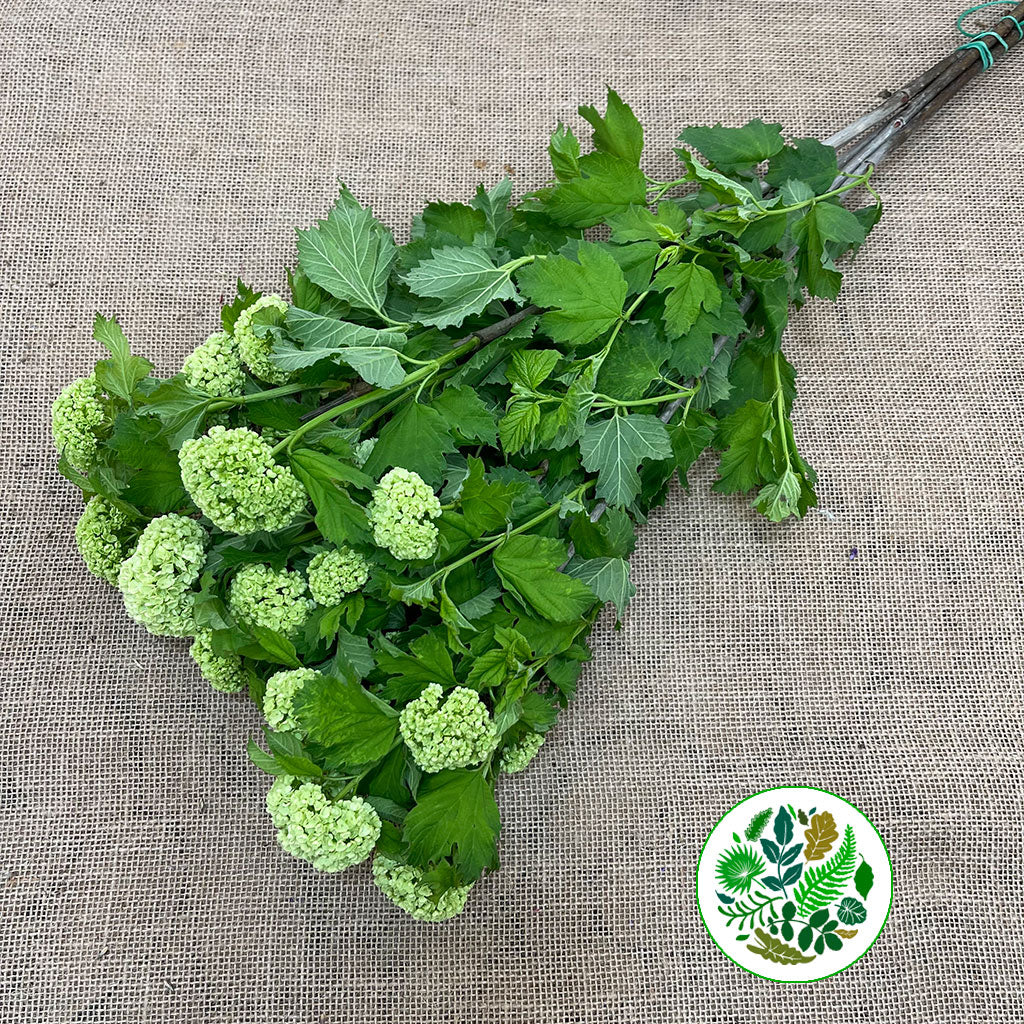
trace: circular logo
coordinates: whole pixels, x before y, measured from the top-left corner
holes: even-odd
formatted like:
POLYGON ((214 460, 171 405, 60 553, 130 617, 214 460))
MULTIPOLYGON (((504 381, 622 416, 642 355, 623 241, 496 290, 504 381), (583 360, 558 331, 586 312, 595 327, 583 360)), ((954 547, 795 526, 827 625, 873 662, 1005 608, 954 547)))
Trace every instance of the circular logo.
POLYGON ((854 964, 873 944, 888 919, 892 896, 892 870, 888 852, 873 824, 855 806, 829 792, 809 787, 784 787, 763 791, 740 802, 717 823, 703 847, 697 869, 696 890, 701 917, 712 939, 727 957, 751 973, 780 982, 812 982, 839 973, 854 964))

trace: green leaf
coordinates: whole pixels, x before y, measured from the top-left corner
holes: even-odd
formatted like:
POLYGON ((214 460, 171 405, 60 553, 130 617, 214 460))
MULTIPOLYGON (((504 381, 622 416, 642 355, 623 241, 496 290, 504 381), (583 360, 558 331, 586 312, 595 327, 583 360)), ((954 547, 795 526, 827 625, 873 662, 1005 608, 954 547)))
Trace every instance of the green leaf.
POLYGON ((461 510, 472 534, 477 537, 503 530, 509 519, 515 494, 514 489, 508 484, 499 480, 486 478, 484 462, 479 458, 471 457, 468 461, 469 471, 460 495, 461 510))
POLYGON ((774 466, 772 438, 775 427, 774 403, 752 399, 720 422, 715 444, 724 450, 719 467, 719 477, 712 489, 721 493, 743 493, 757 486, 762 480, 771 478, 774 466))
POLYGON ((800 516, 799 508, 802 491, 800 478, 788 465, 778 480, 769 483, 762 487, 754 501, 755 507, 772 522, 781 522, 791 515, 800 516))
POLYGON ((431 406, 442 414, 454 436, 465 442, 476 441, 495 446, 497 439, 497 430, 495 414, 472 388, 450 384, 432 401, 431 406))
POLYGON ((864 227, 855 215, 836 204, 828 202, 818 202, 793 226, 793 238, 800 248, 797 261, 800 284, 807 288, 809 294, 834 300, 839 293, 842 277, 837 270, 827 243, 836 243, 840 249, 861 244, 866 236, 864 227))
POLYGON ((291 306, 285 320, 288 333, 300 343, 275 342, 269 356, 271 362, 283 370, 297 371, 314 365, 322 360, 341 361, 353 368, 367 383, 386 388, 395 387, 404 380, 406 373, 397 356, 408 340, 404 333, 392 330, 378 330, 328 317, 291 306))
POLYGON ((315 523, 325 539, 337 546, 348 544, 366 544, 370 538, 370 532, 363 507, 335 484, 335 480, 342 478, 325 463, 336 463, 329 457, 303 448, 290 454, 289 459, 291 467, 310 495, 315 509, 315 523))
POLYGON ((497 267, 485 251, 475 247, 448 247, 435 250, 430 258, 421 262, 405 276, 405 281, 415 295, 442 300, 438 307, 418 315, 419 322, 441 328, 461 325, 468 316, 480 313, 494 300, 520 300, 510 280, 510 272, 503 267, 497 267))
POLYGON ((700 456, 711 444, 715 435, 714 420, 706 414, 693 411, 686 418, 670 429, 670 439, 673 452, 679 472, 680 481, 686 485, 688 472, 700 456))
POLYGON ((97 361, 95 371, 95 378, 101 389, 109 395, 132 403, 138 383, 148 376, 154 365, 147 360, 131 354, 128 342, 116 318, 105 318, 97 312, 93 327, 93 338, 111 353, 112 358, 97 361))
POLYGON ((398 466, 416 472, 435 489, 441 485, 445 471, 445 453, 458 450, 443 413, 427 405, 414 401, 404 405, 382 429, 375 445, 364 467, 364 472, 377 479, 389 468, 398 466))
POLYGON ((807 138, 793 141, 772 156, 765 179, 771 185, 780 187, 788 180, 798 180, 807 184, 816 195, 828 191, 838 175, 838 164, 835 150, 812 138, 807 138))
POLYGON ((555 176, 560 181, 567 181, 579 176, 580 143, 570 128, 559 121, 557 128, 551 135, 548 150, 555 176))
POLYGON ((747 949, 769 961, 785 965, 790 965, 810 962, 815 956, 806 956, 799 950, 785 944, 781 939, 774 937, 763 928, 757 927, 753 930, 761 943, 760 947, 748 943, 747 949))
POLYGON ((621 616, 624 612, 630 600, 636 593, 636 589, 630 580, 629 564, 625 559, 602 557, 579 561, 573 560, 565 569, 566 574, 585 582, 602 602, 612 602, 621 616))
POLYGON ((306 472, 316 476, 324 481, 335 481, 351 484, 360 489, 372 489, 375 485, 375 480, 359 468, 324 453, 305 448, 299 448, 289 454, 293 463, 298 463, 306 472))
POLYGON ((531 392, 536 391, 544 380, 548 378, 561 358, 560 353, 551 349, 532 350, 528 349, 513 352, 506 370, 506 376, 509 382, 531 392))
POLYGON ((290 775, 302 778, 320 778, 324 775, 322 769, 307 757, 298 738, 291 735, 279 733, 267 733, 268 744, 271 748, 271 754, 266 754, 251 737, 248 742, 248 754, 254 764, 270 775, 290 775))
POLYGON ((189 386, 180 375, 162 382, 140 399, 139 414, 158 417, 161 423, 161 430, 171 449, 178 450, 184 442, 196 436, 213 399, 208 395, 189 386))
POLYGON ((863 859, 854 876, 854 885, 856 890, 862 899, 866 899, 874 883, 874 874, 873 870, 866 860, 863 859))
POLYGON ((496 550, 493 557, 494 565, 502 582, 521 602, 551 622, 571 622, 586 614, 595 603, 594 594, 587 585, 559 571, 568 556, 567 547, 563 541, 554 538, 531 535, 515 535, 507 538, 496 550))
POLYGON ((618 243, 627 243, 646 240, 657 242, 672 241, 679 241, 687 231, 688 223, 685 211, 675 203, 664 202, 658 205, 657 216, 644 206, 632 206, 622 212, 614 214, 607 219, 612 241, 618 243))
POLYGON ((624 103, 615 91, 608 88, 606 113, 603 118, 593 106, 579 106, 578 113, 594 127, 593 143, 596 149, 620 158, 635 165, 639 164, 643 148, 643 128, 628 105, 624 103))
POLYGON ((591 153, 579 159, 578 168, 581 176, 560 183, 538 193, 545 210, 554 222, 566 227, 589 227, 605 221, 612 214, 623 211, 633 204, 642 205, 646 202, 646 178, 637 166, 629 161, 607 153, 591 153))
POLYGON ((672 350, 668 342, 663 339, 653 323, 630 321, 625 324, 619 332, 601 366, 595 386, 597 392, 619 400, 639 399, 645 395, 652 383, 660 377, 662 367, 672 350))
POLYGON ((391 267, 397 257, 397 249, 390 233, 373 215, 369 209, 362 207, 346 187, 342 186, 340 195, 325 221, 321 221, 313 228, 297 231, 297 244, 300 268, 309 279, 335 297, 355 307, 382 315, 391 267))
POLYGON ((224 330, 229 334, 233 333, 237 317, 241 312, 260 298, 263 294, 254 290, 239 278, 236 281, 236 295, 231 303, 222 307, 220 316, 224 330))
POLYGON ((560 255, 553 255, 522 268, 517 275, 518 283, 531 301, 550 310, 541 317, 542 328, 556 341, 572 345, 584 344, 596 338, 613 325, 621 316, 627 290, 626 281, 619 266, 609 254, 593 243, 582 243, 577 251, 578 263, 560 255))
POLYGON ((451 235, 460 239, 468 245, 472 244, 477 234, 485 230, 487 226, 487 219, 483 212, 461 203, 434 202, 427 205, 423 212, 414 218, 411 233, 413 239, 429 237, 433 235, 451 235))
POLYGON ((741 219, 752 219, 758 215, 758 205, 755 196, 747 187, 719 172, 704 166, 687 151, 677 149, 676 152, 686 168, 688 179, 698 182, 718 199, 722 203, 726 205, 734 204, 740 208, 731 215, 738 214, 741 219))
POLYGON ((409 845, 409 854, 412 861, 423 869, 444 858, 450 857, 464 884, 476 880, 486 870, 498 868, 496 842, 500 829, 500 817, 490 784, 480 772, 462 769, 445 771, 424 777, 417 792, 417 802, 405 819, 404 836, 409 845))
POLYGON ((633 413, 588 423, 580 443, 583 466, 589 471, 598 473, 597 496, 612 505, 629 505, 640 491, 640 479, 636 469, 645 461, 671 458, 673 454, 669 434, 663 423, 654 416, 633 413))
POLYGON ((709 162, 725 174, 740 172, 750 173, 754 165, 775 155, 783 149, 784 143, 780 124, 767 124, 758 119, 754 119, 741 128, 727 128, 719 123, 712 127, 689 127, 680 134, 679 139, 705 155, 709 162))
POLYGON ((498 428, 502 446, 506 454, 511 455, 523 449, 532 450, 534 436, 540 421, 540 406, 535 402, 520 402, 512 404, 500 422, 498 428))
POLYGON ((665 268, 658 273, 652 285, 653 289, 668 292, 665 303, 664 321, 669 337, 679 337, 686 334, 695 323, 702 309, 714 315, 722 307, 722 293, 712 273, 694 262, 665 268))
POLYGON ((397 738, 398 714, 384 702, 373 697, 357 682, 325 675, 320 675, 303 686, 293 703, 294 712, 309 739, 325 749, 325 760, 332 766, 353 766, 375 762, 387 753, 397 738))
POLYGON ((494 238, 501 235, 513 218, 513 212, 509 209, 512 193, 512 180, 506 177, 488 190, 481 184, 477 186, 477 190, 471 202, 472 207, 484 214, 486 224, 494 238))

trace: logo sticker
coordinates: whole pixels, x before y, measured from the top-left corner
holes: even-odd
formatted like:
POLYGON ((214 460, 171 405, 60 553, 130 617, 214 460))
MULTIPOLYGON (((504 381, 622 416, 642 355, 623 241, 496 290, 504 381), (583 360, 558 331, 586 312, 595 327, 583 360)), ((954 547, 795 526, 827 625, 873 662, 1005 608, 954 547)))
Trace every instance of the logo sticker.
POLYGON ((727 957, 752 974, 781 982, 812 982, 848 969, 869 950, 888 920, 892 897, 892 870, 888 852, 875 827, 855 806, 829 792, 809 787, 785 787, 763 791, 740 802, 719 821, 703 847, 697 869, 696 890, 701 917, 712 939, 727 957))

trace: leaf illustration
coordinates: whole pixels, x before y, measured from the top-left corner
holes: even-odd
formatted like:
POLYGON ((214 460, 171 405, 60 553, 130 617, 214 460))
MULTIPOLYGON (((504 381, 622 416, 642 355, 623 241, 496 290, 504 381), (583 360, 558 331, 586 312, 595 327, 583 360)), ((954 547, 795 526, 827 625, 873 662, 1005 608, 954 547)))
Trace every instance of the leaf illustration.
POLYGON ((797 842, 782 854, 779 863, 784 866, 791 864, 798 856, 804 844, 797 842))
POLYGON ((716 877, 723 888, 730 892, 743 893, 749 892, 754 880, 765 868, 765 862, 762 857, 748 847, 739 845, 722 852, 716 866, 716 877))
POLYGON ((772 863, 778 863, 781 856, 781 852, 777 844, 765 838, 761 838, 760 842, 766 858, 772 863))
POLYGON ((822 860, 832 847, 839 837, 833 816, 826 810, 812 817, 810 826, 804 833, 807 843, 804 852, 805 858, 808 862, 822 860))
POLYGON ((836 854, 819 866, 808 867, 794 895, 802 916, 825 907, 838 899, 854 872, 855 856, 855 841, 852 827, 848 825, 841 845, 836 854))
POLYGON ((857 892, 862 899, 866 899, 874 883, 874 872, 866 860, 862 860, 862 862, 858 868, 854 877, 854 885, 857 892))
POLYGON ((750 841, 755 841, 761 836, 771 817, 772 813, 771 808, 767 808, 754 816, 748 826, 745 832, 746 838, 750 841))
POLYGON ((863 903, 852 897, 845 897, 840 903, 836 911, 837 918, 843 923, 849 925, 857 925, 863 923, 868 915, 863 903))
POLYGON ((779 896, 765 898, 763 894, 756 891, 744 900, 736 900, 732 906, 718 907, 719 912, 726 917, 726 927, 735 922, 740 930, 752 927, 754 923, 763 924, 771 918, 773 904, 783 898, 779 896))
POLYGON ((788 965, 810 962, 814 957, 804 955, 801 951, 770 935, 763 928, 756 928, 755 932, 762 946, 748 945, 747 949, 772 962, 788 965))
POLYGON ((779 811, 775 819, 774 826, 774 832, 776 840, 780 847, 784 847, 791 843, 793 836, 793 818, 783 806, 779 811))
POLYGON ((848 940, 854 938, 858 933, 858 929, 846 929, 836 928, 835 933, 844 939, 848 940))
POLYGON ((808 818, 806 814, 803 810, 798 810, 798 820, 801 825, 808 825, 808 818))

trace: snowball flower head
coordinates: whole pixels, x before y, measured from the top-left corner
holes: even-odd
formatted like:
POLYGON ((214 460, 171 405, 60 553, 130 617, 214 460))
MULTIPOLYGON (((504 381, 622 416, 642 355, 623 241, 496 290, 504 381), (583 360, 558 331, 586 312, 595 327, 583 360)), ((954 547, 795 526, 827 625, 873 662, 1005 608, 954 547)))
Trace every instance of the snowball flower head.
POLYGON ((243 394, 246 379, 236 343, 232 336, 222 331, 211 335, 183 361, 182 372, 188 385, 216 397, 236 397, 243 394))
POLYGON ((287 302, 277 295, 267 295, 260 298, 239 313, 234 328, 234 337, 242 360, 257 378, 275 384, 284 384, 292 375, 273 364, 268 359, 272 343, 272 339, 258 337, 253 328, 258 325, 276 325, 282 321, 288 308, 287 302))
POLYGON ((369 565, 361 555, 346 546, 318 553, 309 563, 307 574, 310 592, 314 600, 320 605, 329 606, 338 604, 344 596, 360 589, 369 579, 369 565))
POLYGON ((283 775, 276 779, 267 796, 267 807, 273 823, 278 830, 278 840, 283 849, 294 856, 307 861, 320 871, 337 872, 365 860, 373 850, 381 830, 381 820, 372 806, 360 797, 334 801, 328 799, 321 787, 309 782, 296 786, 294 777, 283 775))
POLYGON ((201 630, 196 635, 189 652, 204 678, 214 690, 226 693, 235 693, 240 691, 246 686, 247 680, 240 657, 236 655, 219 655, 214 652, 212 644, 212 633, 208 630, 201 630))
POLYGON ((128 614, 152 633, 157 635, 188 636, 195 634, 193 611, 194 597, 192 589, 204 566, 207 533, 198 522, 180 515, 168 514, 154 519, 146 526, 132 552, 120 567, 118 582, 128 614))
POLYGON ((523 771, 533 760, 543 743, 545 738, 544 734, 529 732, 518 742, 505 747, 501 753, 499 761, 500 771, 511 774, 523 771))
POLYGON ((293 701, 304 685, 317 677, 317 673, 308 667, 278 672, 267 679, 263 704, 263 713, 270 728, 276 731, 294 731, 301 728, 293 713, 293 701))
POLYGON ((443 691, 439 684, 434 683, 425 688, 421 695, 401 709, 399 723, 401 735, 420 768, 431 773, 478 764, 491 754, 496 747, 498 738, 486 706, 472 689, 455 687, 444 702, 440 703, 443 691))
POLYGON ((394 468, 385 475, 374 490, 372 499, 366 510, 368 519, 373 529, 373 539, 377 545, 388 550, 397 560, 416 560, 430 558, 437 550, 438 528, 430 521, 441 514, 440 502, 431 489, 417 473, 401 468, 394 468))
POLYGON ((55 446, 67 459, 72 466, 85 474, 92 469, 98 460, 99 431, 105 426, 106 416, 102 400, 102 392, 92 375, 75 380, 61 391, 52 406, 52 434, 55 446))
POLYGON ((129 530, 129 519, 122 511, 105 499, 97 496, 89 501, 76 525, 75 536, 77 546, 87 568, 90 573, 116 586, 120 568, 127 555, 126 535, 129 530))
POLYGON ((229 429, 217 424, 201 437, 186 441, 180 450, 179 459, 183 482, 197 508, 218 527, 227 532, 243 535, 263 530, 274 532, 290 524, 303 510, 308 499, 305 491, 290 469, 275 463, 270 445, 254 432, 244 428, 229 429))
POLYGON ((286 569, 276 570, 265 564, 250 564, 242 567, 231 582, 228 593, 228 608, 234 618, 245 624, 264 627, 286 635, 294 634, 302 625, 315 605, 308 596, 305 578, 298 572, 286 569))
POLYGON ((472 886, 452 887, 434 901, 429 885, 423 881, 423 873, 418 867, 398 863, 378 853, 371 866, 374 882, 386 897, 418 921, 439 922, 455 916, 463 910, 472 886))

